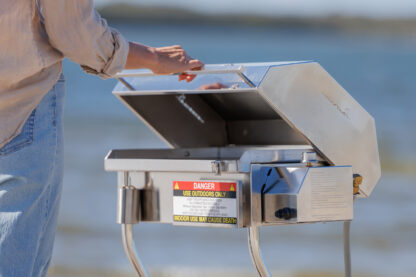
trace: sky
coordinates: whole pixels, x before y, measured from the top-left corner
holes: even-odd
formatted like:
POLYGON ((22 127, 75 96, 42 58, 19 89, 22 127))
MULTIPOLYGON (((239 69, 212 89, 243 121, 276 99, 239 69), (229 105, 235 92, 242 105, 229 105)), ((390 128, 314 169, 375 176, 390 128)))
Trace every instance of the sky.
POLYGON ((335 14, 355 16, 384 17, 416 17, 416 0, 250 0, 156 0, 95 0, 96 5, 121 2, 133 3, 151 5, 165 5, 183 7, 193 10, 209 13, 250 13, 272 15, 297 15, 318 16, 322 15, 335 14))

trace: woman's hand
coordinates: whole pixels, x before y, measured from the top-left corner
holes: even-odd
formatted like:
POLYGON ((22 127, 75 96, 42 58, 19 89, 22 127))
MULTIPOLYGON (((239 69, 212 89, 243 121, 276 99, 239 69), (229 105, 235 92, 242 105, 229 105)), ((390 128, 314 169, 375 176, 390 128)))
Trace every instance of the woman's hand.
MULTIPOLYGON (((199 70, 203 68, 204 64, 198 60, 190 57, 187 54, 179 45, 156 48, 151 47, 136 43, 130 43, 130 49, 125 68, 128 69, 147 68, 156 74, 171 74, 194 70, 199 70)), ((179 75, 179 80, 185 80, 188 82, 192 81, 196 75, 183 73, 179 75)))
POLYGON ((206 84, 199 87, 199 90, 209 90, 222 89, 227 88, 229 87, 218 82, 215 83, 210 84, 206 84))

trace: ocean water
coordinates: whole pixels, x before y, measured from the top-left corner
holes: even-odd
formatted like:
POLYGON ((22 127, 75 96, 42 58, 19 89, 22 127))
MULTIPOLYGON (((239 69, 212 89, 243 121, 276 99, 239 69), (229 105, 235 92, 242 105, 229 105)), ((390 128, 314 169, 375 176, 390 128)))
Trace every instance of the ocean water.
MULTIPOLYGON (((114 24, 128 39, 155 46, 180 44, 192 55, 207 63, 219 63, 300 60, 317 60, 375 119, 383 164, 400 163, 395 168, 385 166, 382 179, 369 199, 358 200, 355 206, 355 218, 352 225, 352 259, 355 276, 416 276, 416 167, 416 152, 415 148, 416 134, 416 37, 354 33, 342 33, 330 31, 244 27, 183 25, 140 25, 139 24, 114 24), (406 167, 405 174, 400 168, 406 167)), ((115 80, 103 80, 83 73, 78 66, 65 60, 64 71, 67 79, 65 175, 59 226, 50 276, 56 277, 73 276, 134 276, 122 249, 119 226, 115 222, 116 198, 116 175, 103 170, 103 160, 109 150, 115 148, 144 148, 165 147, 163 143, 155 136, 111 94, 115 80)), ((136 243, 145 264, 155 276, 257 276, 249 257, 245 230, 233 230, 175 227, 167 225, 141 224, 136 227, 136 243)), ((263 228, 261 232, 262 249, 266 262, 277 276, 342 276, 343 268, 342 243, 342 223, 328 223, 296 226, 263 228)))

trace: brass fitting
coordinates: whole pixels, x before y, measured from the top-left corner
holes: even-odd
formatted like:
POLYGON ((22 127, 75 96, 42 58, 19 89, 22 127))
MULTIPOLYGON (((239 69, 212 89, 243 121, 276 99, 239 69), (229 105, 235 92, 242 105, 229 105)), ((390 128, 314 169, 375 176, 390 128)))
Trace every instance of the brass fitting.
POLYGON ((357 174, 353 174, 353 194, 355 195, 359 193, 359 188, 362 183, 363 179, 363 177, 361 175, 357 174))

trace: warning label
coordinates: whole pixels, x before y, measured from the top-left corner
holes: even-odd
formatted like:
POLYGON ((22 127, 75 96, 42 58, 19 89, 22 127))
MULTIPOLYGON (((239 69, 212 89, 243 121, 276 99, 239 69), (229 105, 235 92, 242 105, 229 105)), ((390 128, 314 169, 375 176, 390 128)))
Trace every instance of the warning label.
POLYGON ((194 223, 221 224, 237 224, 237 182, 200 181, 173 181, 173 222, 194 223))
POLYGON ((174 196, 196 197, 206 197, 225 198, 236 198, 236 193, 234 190, 233 192, 229 191, 230 192, 222 191, 203 191, 183 190, 174 190, 174 196))
POLYGON ((235 191, 237 183, 235 182, 225 182, 197 181, 174 181, 174 190, 192 190, 213 191, 235 191))

